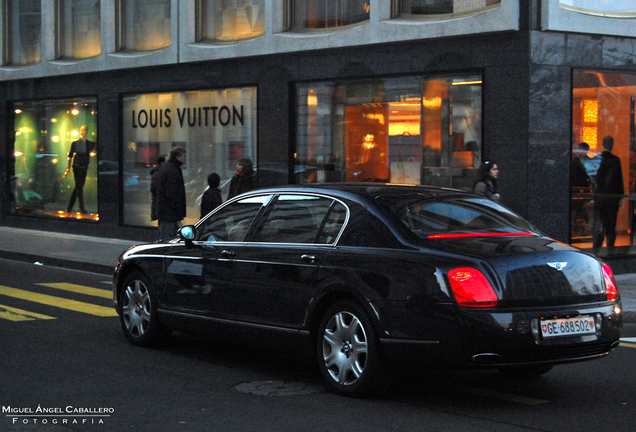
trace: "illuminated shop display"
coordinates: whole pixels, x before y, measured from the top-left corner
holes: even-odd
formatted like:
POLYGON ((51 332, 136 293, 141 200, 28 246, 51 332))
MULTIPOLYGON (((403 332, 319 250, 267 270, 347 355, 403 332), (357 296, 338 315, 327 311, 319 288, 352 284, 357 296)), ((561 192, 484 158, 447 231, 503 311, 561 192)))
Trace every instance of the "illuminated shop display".
MULTIPOLYGON (((636 227, 635 208, 633 197, 636 191, 636 74, 616 73, 604 73, 593 71, 574 71, 573 84, 572 128, 573 140, 571 174, 571 244, 584 248, 593 248, 594 231, 602 229, 595 206, 608 198, 608 194, 599 193, 599 180, 597 175, 601 162, 601 153, 605 150, 603 143, 605 137, 612 136, 614 144, 611 153, 620 159, 624 195, 615 197, 623 200, 618 210, 616 226, 616 242, 610 253, 635 244, 634 228, 636 227)), ((607 239, 601 247, 607 248, 607 239)))
POLYGON ((73 142, 80 139, 80 127, 85 124, 88 131, 86 139, 97 144, 97 122, 96 101, 92 99, 74 99, 58 101, 17 102, 13 104, 13 126, 14 130, 13 165, 10 169, 11 181, 11 196, 10 212, 24 214, 53 217, 98 220, 97 195, 97 146, 87 153, 85 159, 88 163, 83 191, 84 214, 76 205, 71 213, 67 211, 71 196, 76 186, 74 171, 70 170, 69 174, 64 176, 68 163, 68 155, 73 142))
POLYGON ((296 86, 297 133, 296 137, 295 168, 296 181, 320 182, 361 181, 424 184, 471 189, 474 175, 481 161, 481 79, 478 75, 434 78, 415 77, 378 79, 361 81, 300 84, 296 86))
POLYGON ((222 188, 226 195, 229 181, 236 170, 236 160, 241 157, 249 157, 256 164, 256 89, 251 87, 219 90, 205 90, 181 92, 128 95, 123 98, 123 139, 122 143, 123 213, 124 224, 138 226, 156 226, 156 221, 151 221, 150 171, 155 166, 160 155, 169 154, 172 147, 176 145, 186 148, 186 162, 182 168, 186 187, 187 218, 183 223, 194 223, 199 219, 201 197, 207 187, 207 176, 214 171, 220 175, 222 188))

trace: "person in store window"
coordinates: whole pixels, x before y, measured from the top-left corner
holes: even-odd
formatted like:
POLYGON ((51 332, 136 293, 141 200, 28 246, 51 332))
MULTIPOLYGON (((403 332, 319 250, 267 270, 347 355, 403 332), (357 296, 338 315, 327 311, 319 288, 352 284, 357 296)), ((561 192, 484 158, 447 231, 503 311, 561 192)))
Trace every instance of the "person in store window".
POLYGON ((620 158, 611 153, 615 144, 613 137, 608 135, 603 140, 603 146, 604 150, 601 154, 601 160, 596 175, 596 186, 593 192, 594 210, 593 247, 596 249, 602 246, 604 239, 606 240, 606 246, 611 249, 615 246, 616 234, 616 226, 618 213, 624 194, 624 186, 621 162, 620 158))
POLYGON ((474 184, 474 192, 484 196, 494 201, 499 202, 501 197, 500 196, 498 184, 498 176, 499 172, 498 165, 493 161, 486 161, 480 165, 474 184))
POLYGON ((244 157, 238 159, 236 167, 237 171, 230 181, 228 199, 230 199, 245 192, 247 192, 257 188, 257 176, 250 158, 244 157))
POLYGON ((79 130, 80 139, 73 142, 68 155, 68 166, 64 173, 62 178, 65 178, 69 173, 72 167, 73 171, 75 186, 72 192, 70 200, 67 207, 67 213, 71 213, 75 203, 76 199, 78 200, 81 214, 88 214, 84 204, 83 190, 87 175, 88 168, 90 161, 90 157, 95 155, 96 146, 94 142, 87 140, 88 130, 87 125, 82 125, 79 130))

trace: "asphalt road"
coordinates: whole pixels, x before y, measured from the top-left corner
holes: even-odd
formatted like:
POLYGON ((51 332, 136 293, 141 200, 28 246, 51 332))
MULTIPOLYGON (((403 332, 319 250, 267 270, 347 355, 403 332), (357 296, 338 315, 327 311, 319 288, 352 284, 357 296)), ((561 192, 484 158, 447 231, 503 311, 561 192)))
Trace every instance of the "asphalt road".
MULTIPOLYGON (((161 349, 144 349, 130 345, 119 328, 119 320, 111 312, 109 277, 103 275, 0 260, 0 405, 2 409, 0 431, 166 431, 490 431, 585 431, 592 430, 633 431, 636 423, 636 373, 632 372, 636 355, 636 343, 627 341, 602 360, 559 366, 540 379, 511 380, 496 372, 404 370, 398 383, 383 398, 363 400, 340 397, 324 389, 319 372, 311 362, 294 355, 177 334, 161 349)), ((636 336, 633 326, 627 328, 624 336, 636 336)))

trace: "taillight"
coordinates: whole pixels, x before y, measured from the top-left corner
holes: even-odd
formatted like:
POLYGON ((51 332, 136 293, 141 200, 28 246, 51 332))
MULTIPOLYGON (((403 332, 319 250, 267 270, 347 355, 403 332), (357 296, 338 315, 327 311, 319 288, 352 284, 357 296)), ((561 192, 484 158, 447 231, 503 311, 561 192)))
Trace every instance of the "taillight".
POLYGON ((613 273, 611 269, 607 264, 603 264, 602 266, 605 282, 606 287, 607 299, 613 301, 619 299, 619 293, 615 279, 613 273))
POLYGON ((450 270, 448 274, 452 290, 459 305, 465 307, 493 307, 497 305, 498 299, 491 285, 482 273, 476 269, 467 267, 463 267, 450 270))

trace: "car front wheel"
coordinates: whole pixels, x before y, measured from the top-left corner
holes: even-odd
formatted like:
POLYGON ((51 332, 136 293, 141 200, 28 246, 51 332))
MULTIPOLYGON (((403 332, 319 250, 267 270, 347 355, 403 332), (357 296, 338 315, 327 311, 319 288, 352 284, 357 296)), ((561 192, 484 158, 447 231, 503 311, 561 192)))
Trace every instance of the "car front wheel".
POLYGON ((164 340, 169 336, 169 332, 164 329, 159 321, 156 306, 156 300, 151 290, 151 285, 147 278, 141 273, 135 272, 126 278, 124 286, 120 294, 120 303, 121 307, 120 322, 125 335, 133 344, 143 346, 152 346, 164 340))
POLYGON ((340 394, 353 397, 374 396, 387 389, 389 384, 389 373, 387 372, 378 337, 369 317, 359 304, 352 301, 341 301, 330 307, 321 320, 317 337, 317 355, 321 372, 330 387, 340 394))

